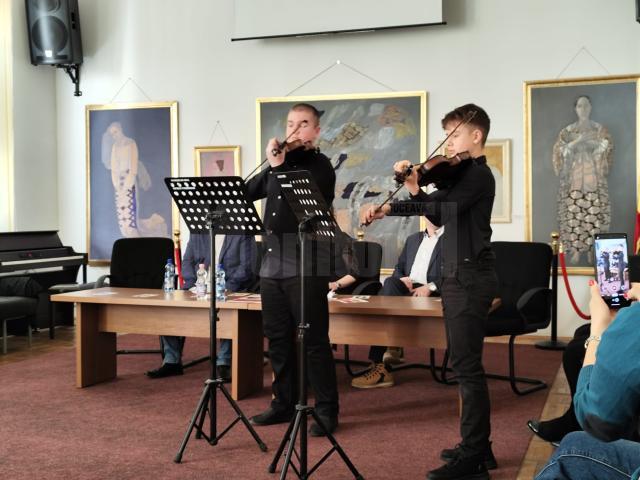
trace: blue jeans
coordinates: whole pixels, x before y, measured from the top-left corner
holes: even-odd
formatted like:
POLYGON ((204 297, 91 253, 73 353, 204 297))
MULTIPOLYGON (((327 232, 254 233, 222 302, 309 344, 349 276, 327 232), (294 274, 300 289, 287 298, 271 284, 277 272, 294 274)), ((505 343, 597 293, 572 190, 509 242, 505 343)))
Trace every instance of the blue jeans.
MULTIPOLYGON (((168 336, 160 336, 164 351, 163 363, 182 363, 182 354, 185 338, 186 337, 168 336)), ((221 339, 219 342, 219 348, 217 351, 217 356, 216 363, 218 366, 222 365, 231 366, 231 340, 225 339, 221 339)))
POLYGON ((581 431, 571 433, 565 436, 560 445, 546 465, 535 478, 539 480, 615 480, 628 479, 637 480, 640 476, 640 443, 624 440, 620 440, 613 442, 603 442, 585 432, 581 431))

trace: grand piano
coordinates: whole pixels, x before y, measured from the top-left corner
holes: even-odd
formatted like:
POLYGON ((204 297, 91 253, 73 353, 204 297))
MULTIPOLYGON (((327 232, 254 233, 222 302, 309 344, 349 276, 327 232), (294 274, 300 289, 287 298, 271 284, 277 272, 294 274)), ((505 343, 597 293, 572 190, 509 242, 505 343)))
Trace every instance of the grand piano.
POLYGON ((52 285, 63 284, 71 284, 77 282, 78 272, 82 266, 82 282, 86 284, 86 268, 88 259, 86 253, 76 253, 72 247, 63 246, 56 230, 49 231, 13 232, 0 232, 0 278, 20 276, 29 276, 38 282, 44 289, 39 302, 36 318, 36 326, 44 327, 49 325, 48 290, 52 285))

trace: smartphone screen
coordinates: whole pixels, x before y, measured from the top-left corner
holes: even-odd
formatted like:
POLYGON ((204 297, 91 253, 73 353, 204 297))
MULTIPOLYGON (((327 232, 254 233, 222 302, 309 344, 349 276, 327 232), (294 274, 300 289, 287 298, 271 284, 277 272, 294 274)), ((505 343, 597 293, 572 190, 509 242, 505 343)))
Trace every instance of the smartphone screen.
POLYGON ((599 286, 601 296, 610 307, 615 308, 629 305, 629 302, 624 298, 624 294, 629 290, 629 271, 628 264, 629 260, 626 234, 622 233, 610 233, 606 234, 597 234, 594 239, 596 279, 599 286))

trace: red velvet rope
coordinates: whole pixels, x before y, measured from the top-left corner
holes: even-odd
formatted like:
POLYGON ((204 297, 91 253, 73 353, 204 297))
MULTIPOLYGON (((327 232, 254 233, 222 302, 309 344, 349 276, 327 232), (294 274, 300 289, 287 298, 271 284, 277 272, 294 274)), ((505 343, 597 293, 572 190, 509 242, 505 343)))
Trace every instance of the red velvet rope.
POLYGON ((577 305, 573 296, 568 279, 566 268, 564 252, 559 252, 558 255, 561 267, 563 277, 566 290, 571 303, 577 315, 586 320, 590 320, 590 316, 583 313, 577 305))

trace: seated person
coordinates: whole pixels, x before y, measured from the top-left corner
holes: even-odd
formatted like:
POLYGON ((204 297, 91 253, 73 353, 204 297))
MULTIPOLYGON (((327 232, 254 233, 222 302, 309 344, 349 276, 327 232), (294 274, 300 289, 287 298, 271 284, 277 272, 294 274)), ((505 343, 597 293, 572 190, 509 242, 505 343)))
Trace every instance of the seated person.
MULTIPOLYGON (((218 263, 222 265, 225 272, 226 290, 233 292, 243 291, 251 287, 255 280, 254 267, 257 249, 254 236, 244 235, 226 235, 221 247, 218 251, 218 263)), ((182 264, 182 273, 184 280, 184 288, 189 289, 195 285, 197 269, 202 262, 208 270, 210 263, 210 239, 208 234, 192 234, 187 245, 182 264)), ((182 357, 185 337, 169 336, 160 336, 164 352, 162 366, 146 373, 151 379, 183 374, 182 357)), ((231 340, 221 340, 216 359, 218 377, 225 379, 230 379, 231 349, 231 340)), ((222 237, 217 234, 216 239, 222 237)))
POLYGON ((334 265, 332 265, 330 280, 328 286, 329 290, 341 294, 351 294, 357 283, 357 277, 359 276, 357 260, 354 253, 353 246, 354 239, 344 232, 340 232, 336 235, 334 255, 334 265))
MULTIPOLYGON (((439 286, 441 282, 441 244, 440 239, 444 231, 444 226, 439 228, 425 219, 427 226, 425 231, 412 234, 407 239, 392 275, 385 280, 380 295, 393 296, 439 296, 439 286)), ((390 387, 394 385, 393 376, 383 361, 384 355, 387 348, 383 346, 371 346, 369 353, 369 359, 372 363, 372 367, 368 372, 352 380, 352 386, 356 388, 367 388, 390 387)))
MULTIPOLYGON (((573 401, 577 419, 585 432, 572 432, 564 438, 546 466, 538 473, 537 480, 566 479, 638 479, 640 475, 640 384, 640 364, 637 360, 638 346, 640 342, 640 330, 637 325, 640 320, 640 302, 615 312, 610 310, 601 297, 597 284, 591 279, 591 334, 585 342, 585 355, 573 401)), ((626 296, 637 301, 640 296, 640 283, 634 283, 626 296)))
MULTIPOLYGON (((562 355, 563 368, 569 385, 572 401, 574 397, 578 381, 578 377, 583 363, 585 352, 584 344, 590 333, 592 324, 588 323, 579 327, 576 330, 572 339, 568 344, 562 355)), ((573 400, 565 413, 559 417, 547 421, 529 420, 526 425, 538 436, 547 442, 558 443, 569 433, 581 430, 580 426, 575 415, 573 400)))

